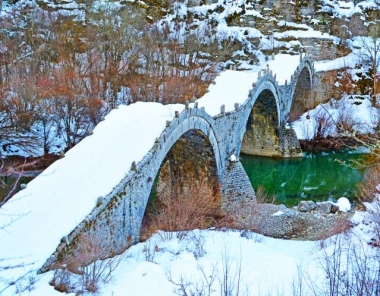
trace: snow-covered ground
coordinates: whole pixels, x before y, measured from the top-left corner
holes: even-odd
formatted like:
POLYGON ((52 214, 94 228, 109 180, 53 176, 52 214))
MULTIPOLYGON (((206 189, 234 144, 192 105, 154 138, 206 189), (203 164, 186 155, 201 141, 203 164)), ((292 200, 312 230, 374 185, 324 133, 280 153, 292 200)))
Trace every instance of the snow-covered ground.
MULTIPOLYGON (((298 241, 275 239, 250 232, 229 230, 217 231, 213 229, 188 231, 180 240, 175 233, 158 232, 147 241, 133 246, 118 258, 112 259, 115 268, 106 284, 99 281, 99 287, 98 295, 109 295, 118 296, 133 295, 156 296, 184 295, 179 292, 181 282, 186 286, 187 292, 202 289, 205 295, 221 295, 220 291, 222 286, 228 282, 229 287, 235 292, 240 288, 240 295, 316 295, 311 292, 323 287, 328 281, 323 270, 323 262, 336 251, 336 242, 353 243, 359 254, 371 254, 376 250, 366 244, 370 239, 371 228, 365 213, 357 212, 352 219, 356 225, 351 231, 351 236, 341 235, 322 242, 298 241), (295 294, 300 285, 302 282, 302 294, 295 294), (209 283, 211 293, 208 294, 207 283, 209 283)), ((46 296, 62 295, 51 287, 49 283, 54 276, 53 271, 39 276, 27 277, 4 291, 1 295, 15 295, 15 291, 19 291, 21 295, 46 296)), ((75 276, 68 280, 74 287, 80 281, 81 276, 75 276)))
POLYGON ((327 103, 318 105, 317 107, 303 114, 300 119, 292 123, 292 126, 296 132, 298 139, 305 139, 309 140, 314 138, 317 136, 318 126, 320 127, 321 137, 336 136, 339 134, 350 133, 354 131, 362 133, 373 133, 373 128, 376 126, 380 119, 380 113, 379 109, 372 106, 371 100, 370 96, 350 95, 344 95, 342 99, 338 100, 332 99, 327 103))

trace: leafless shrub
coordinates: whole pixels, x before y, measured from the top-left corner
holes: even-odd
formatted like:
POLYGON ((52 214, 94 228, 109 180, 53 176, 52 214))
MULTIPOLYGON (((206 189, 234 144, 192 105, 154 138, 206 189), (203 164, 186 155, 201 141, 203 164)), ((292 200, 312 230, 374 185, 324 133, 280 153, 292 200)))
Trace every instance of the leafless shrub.
MULTIPOLYGON (((218 199, 209 187, 204 181, 200 181, 194 180, 191 187, 183 188, 180 181, 173 186, 169 186, 165 188, 158 194, 156 202, 150 206, 145 215, 141 232, 141 240, 147 239, 152 234, 159 230, 167 232, 177 231, 177 237, 181 239, 186 236, 186 231, 194 229, 203 229, 209 227, 214 221, 213 217, 217 208, 219 203, 218 199)), ((169 234, 169 239, 172 237, 169 234)))
POLYGON ((336 128, 338 133, 350 133, 354 132, 354 128, 357 123, 355 121, 353 117, 354 113, 354 111, 351 105, 349 105, 343 104, 345 105, 341 107, 343 108, 339 108, 337 117, 335 121, 336 128))
POLYGON ((216 265, 212 265, 211 273, 207 273, 205 267, 198 263, 197 268, 199 272, 198 277, 194 282, 191 280, 184 278, 181 274, 179 281, 175 280, 174 276, 172 275, 171 270, 166 270, 166 275, 168 280, 175 285, 174 291, 173 291, 176 295, 187 296, 211 296, 214 291, 212 287, 217 277, 218 270, 216 265))
POLYGON ((304 294, 305 289, 304 284, 304 272, 302 268, 302 265, 298 263, 297 266, 297 274, 295 278, 293 280, 291 284, 292 286, 292 290, 293 296, 303 296, 304 294))
POLYGON ((205 238, 201 231, 193 231, 187 235, 186 238, 187 244, 186 249, 194 254, 194 257, 197 259, 204 256, 206 254, 205 245, 205 238))
POLYGON ((248 291, 243 291, 243 283, 241 278, 242 272, 242 259, 240 255, 240 261, 235 262, 229 251, 225 245, 225 247, 221 255, 222 259, 221 261, 222 267, 221 276, 219 272, 220 278, 219 276, 220 295, 225 296, 231 296, 248 295, 248 291))
POLYGON ((79 294, 87 292, 94 293, 98 291, 99 285, 108 283, 112 278, 113 272, 120 263, 123 258, 123 255, 103 260, 97 260, 105 257, 105 250, 103 250, 97 238, 92 238, 88 237, 83 239, 83 243, 81 253, 69 260, 64 269, 57 269, 54 274, 54 276, 50 283, 56 290, 69 293, 75 293, 79 294))
POLYGON ((59 269, 54 272, 54 276, 52 280, 50 281, 50 285, 54 287, 54 289, 60 292, 69 293, 70 293, 76 290, 76 285, 72 284, 72 274, 69 270, 65 269, 59 269))
POLYGON ((34 286, 36 282, 36 278, 33 276, 29 276, 21 280, 16 283, 16 293, 19 294, 23 293, 24 292, 32 292, 30 291, 34 290, 34 286))
POLYGON ((314 295, 349 296, 359 295, 368 296, 372 296, 379 295, 380 273, 380 265, 378 253, 373 249, 368 247, 365 243, 358 238, 348 235, 338 235, 332 238, 326 243, 318 260, 320 269, 322 272, 323 277, 316 279, 314 274, 306 274, 306 283, 314 295))
POLYGON ((380 183, 380 165, 378 164, 379 165, 368 168, 364 173, 362 181, 358 183, 357 187, 358 189, 356 193, 356 197, 362 202, 372 202, 374 199, 376 194, 380 193, 378 186, 380 183))
POLYGON ((331 115, 323 108, 316 112, 314 116, 315 123, 316 123, 314 131, 314 139, 319 139, 324 138, 330 134, 332 128, 335 124, 334 120, 333 120, 331 115))
POLYGON ((144 247, 142 251, 144 253, 145 261, 150 262, 154 262, 154 259, 157 251, 158 252, 159 250, 158 245, 154 242, 149 239, 145 242, 144 247))
POLYGON ((193 278, 189 279, 180 275, 179 280, 176 280, 170 269, 165 272, 168 280, 175 285, 174 293, 177 295, 186 296, 206 296, 215 295, 215 292, 222 296, 230 296, 249 295, 248 290, 248 286, 244 284, 241 277, 242 275, 242 263, 241 256, 239 261, 235 263, 235 257, 232 257, 229 250, 226 246, 221 255, 221 268, 219 268, 218 264, 213 264, 209 273, 205 267, 198 263, 196 268, 199 272, 195 274, 193 278), (217 280, 219 286, 219 290, 218 292, 215 286, 217 280))

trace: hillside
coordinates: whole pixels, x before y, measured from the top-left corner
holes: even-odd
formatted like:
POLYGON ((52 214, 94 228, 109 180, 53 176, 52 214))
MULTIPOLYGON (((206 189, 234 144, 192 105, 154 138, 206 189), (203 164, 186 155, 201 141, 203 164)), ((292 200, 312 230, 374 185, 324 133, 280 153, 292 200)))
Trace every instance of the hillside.
POLYGON ((264 69, 273 56, 280 53, 298 54, 304 52, 309 53, 316 62, 319 82, 308 105, 311 109, 319 102, 340 97, 343 92, 361 94, 376 92, 378 87, 373 71, 377 44, 372 44, 379 32, 379 4, 375 1, 350 2, 338 1, 219 1, 215 2, 189 1, 182 2, 130 1, 21 1, 3 1, 1 15, 3 27, 0 35, 1 53, 2 102, 1 106, 0 141, 2 155, 40 155, 68 150, 91 132, 95 125, 111 110, 119 104, 127 104, 138 101, 151 101, 165 103, 192 101, 202 96, 217 73, 224 69, 253 70, 264 69))
MULTIPOLYGON (((246 93, 258 71, 269 67, 283 85, 300 54, 309 53, 316 62, 317 85, 305 103, 311 115, 327 109, 334 117, 346 105, 352 105, 359 110, 355 117, 373 132, 379 125, 367 123, 377 111, 380 40, 380 3, 373 1, 352 2, 334 1, 191 1, 180 2, 156 1, 25 1, 1 2, 0 69, 0 135, 1 155, 40 156, 46 154, 62 154, 76 145, 77 150, 69 151, 63 161, 58 161, 45 172, 45 177, 60 173, 63 179, 70 180, 70 188, 63 182, 57 186, 48 180, 28 187, 13 201, 26 200, 34 189, 40 197, 16 212, 5 204, 0 213, 0 237, 13 237, 20 245, 7 247, 0 257, 0 295, 61 295, 61 291, 73 295, 224 295, 346 295, 379 295, 379 251, 374 247, 379 241, 379 209, 375 207, 372 213, 355 212, 347 224, 338 225, 334 233, 349 229, 346 233, 315 242, 276 239, 262 236, 249 230, 208 229, 179 232, 158 232, 146 241, 133 246, 120 256, 79 269, 77 276, 65 269, 37 275, 36 271, 56 247, 56 242, 65 236, 94 206, 79 199, 83 195, 104 196, 125 173, 124 164, 140 160, 175 111, 186 107, 172 104, 198 101, 212 115, 220 114, 220 102, 212 90, 219 87, 219 93, 236 94, 244 103, 246 93), (149 133, 149 143, 140 142, 133 154, 123 155, 122 162, 115 155, 127 150, 128 142, 138 138, 144 132, 149 133), (121 139, 116 137, 117 130, 127 126, 122 122, 137 124, 128 137, 121 139), (80 159, 94 166, 89 174, 84 167, 75 169, 80 159), (86 178, 85 186, 76 193, 75 180, 86 178), (66 200, 72 200, 80 214, 75 216, 66 200), (50 192, 59 192, 59 204, 50 200, 50 192), (150 119, 155 129, 147 130, 144 115, 150 119), (96 159, 88 143, 99 147, 96 159), (112 167, 106 166, 105 155, 114 161, 112 167), (240 80, 240 84, 225 80, 229 77, 240 80), (70 218, 70 225, 56 222, 70 218), (144 107, 139 101, 149 102, 150 109, 144 107), (234 70, 218 75, 226 69, 234 70), (359 93, 364 96, 346 96, 359 93), (12 229, 25 230, 12 233, 12 229), (101 128, 108 124, 108 131, 101 128), (97 177, 89 179, 90 173, 97 177)), ((304 134, 298 117, 304 110, 300 110, 290 124, 294 124, 299 138, 312 139, 318 127, 312 126, 311 136, 304 134)), ((322 137, 338 133, 338 127, 320 133, 322 137)), ((271 217, 288 215, 282 206, 271 217)), ((226 111, 234 110, 232 100, 226 111)))

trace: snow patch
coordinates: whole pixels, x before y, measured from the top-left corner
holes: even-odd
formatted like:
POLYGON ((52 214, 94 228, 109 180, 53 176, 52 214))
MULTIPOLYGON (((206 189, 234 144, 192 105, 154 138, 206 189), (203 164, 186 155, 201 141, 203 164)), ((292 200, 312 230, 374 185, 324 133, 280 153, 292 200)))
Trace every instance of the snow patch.
POLYGON ((335 205, 339 207, 339 211, 343 212, 347 212, 351 210, 351 205, 349 200, 345 197, 340 197, 342 198, 339 198, 335 204, 335 205))

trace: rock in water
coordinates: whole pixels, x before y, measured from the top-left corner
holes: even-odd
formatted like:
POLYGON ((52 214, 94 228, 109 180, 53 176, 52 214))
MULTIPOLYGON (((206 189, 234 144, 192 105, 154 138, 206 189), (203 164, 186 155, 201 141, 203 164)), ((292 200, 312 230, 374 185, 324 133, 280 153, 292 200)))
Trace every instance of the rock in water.
POLYGON ((321 202, 319 205, 319 211, 322 215, 326 215, 330 213, 331 213, 332 205, 334 205, 330 202, 321 202))

